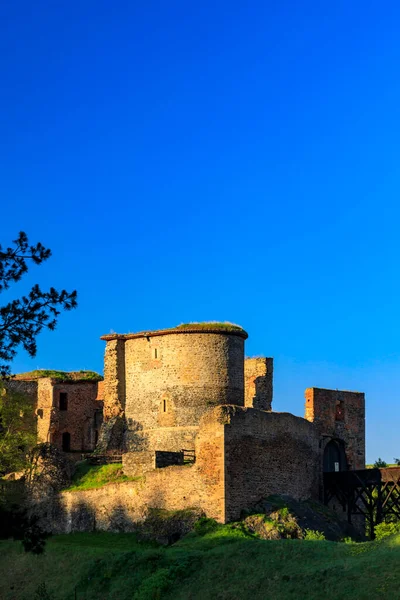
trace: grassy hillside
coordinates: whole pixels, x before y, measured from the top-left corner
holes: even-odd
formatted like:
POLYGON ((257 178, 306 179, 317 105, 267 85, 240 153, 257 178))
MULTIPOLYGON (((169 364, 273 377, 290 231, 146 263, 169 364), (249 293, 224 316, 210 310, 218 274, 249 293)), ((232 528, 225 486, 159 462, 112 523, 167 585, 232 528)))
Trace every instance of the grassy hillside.
POLYGON ((134 534, 87 533, 56 536, 49 540, 44 556, 25 555, 18 542, 0 541, 0 597, 4 600, 60 600, 73 599, 75 591, 77 600, 148 600, 152 599, 173 600, 287 600, 323 600, 396 598, 400 587, 400 536, 394 536, 379 543, 346 544, 322 541, 289 540, 263 541, 243 532, 240 527, 222 526, 215 531, 203 536, 191 534, 176 544, 166 548, 137 542, 134 534), (44 583, 50 595, 37 594, 39 586, 44 583))

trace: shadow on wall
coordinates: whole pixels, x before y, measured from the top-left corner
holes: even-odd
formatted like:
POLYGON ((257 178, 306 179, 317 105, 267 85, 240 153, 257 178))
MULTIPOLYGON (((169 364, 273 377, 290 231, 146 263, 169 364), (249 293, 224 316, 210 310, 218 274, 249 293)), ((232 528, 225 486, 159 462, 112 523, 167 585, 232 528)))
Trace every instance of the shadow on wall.
POLYGON ((148 450, 148 440, 143 434, 143 427, 141 423, 133 420, 132 418, 128 419, 127 428, 125 432, 125 447, 127 452, 142 452, 148 450))
POLYGON ((254 379, 255 392, 253 400, 253 408, 257 409, 271 411, 271 397, 269 392, 270 380, 270 374, 259 376, 254 379))
MULTIPOLYGON (((152 498, 148 505, 144 507, 141 515, 134 519, 129 509, 129 502, 124 504, 117 499, 115 503, 109 502, 98 502, 94 505, 86 500, 80 492, 70 492, 64 495, 58 494, 41 502, 37 502, 31 509, 30 514, 39 517, 38 524, 44 531, 55 534, 82 532, 107 531, 116 533, 127 532, 136 533, 139 539, 146 540, 153 540, 165 546, 174 543, 193 529, 194 523, 205 514, 201 509, 193 508, 183 510, 169 511, 162 508, 151 508, 152 498)), ((158 506, 165 505, 162 490, 156 489, 153 497, 158 506)))

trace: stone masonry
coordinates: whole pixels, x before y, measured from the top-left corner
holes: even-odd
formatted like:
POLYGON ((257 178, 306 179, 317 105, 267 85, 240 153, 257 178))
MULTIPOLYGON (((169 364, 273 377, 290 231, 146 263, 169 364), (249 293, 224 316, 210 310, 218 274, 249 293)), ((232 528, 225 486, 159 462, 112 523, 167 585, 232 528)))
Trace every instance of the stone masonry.
POLYGON ((130 334, 112 334, 101 337, 106 343, 103 385, 73 382, 59 383, 44 379, 38 381, 38 408, 43 412, 38 432, 49 435, 54 443, 63 446, 63 435, 69 430, 71 449, 94 448, 93 416, 100 399, 104 400, 104 420, 100 436, 101 452, 121 452, 124 473, 138 480, 86 492, 66 492, 61 494, 57 506, 43 509, 48 515, 50 531, 69 531, 87 528, 130 530, 145 517, 150 508, 175 510, 195 507, 221 522, 233 520, 271 494, 288 494, 297 499, 321 499, 323 494, 323 470, 363 469, 365 465, 365 394, 315 388, 306 389, 305 418, 272 410, 273 382, 273 359, 265 357, 244 359, 244 344, 247 334, 242 328, 225 324, 206 323, 186 325, 171 329, 130 334), (70 418, 61 408, 66 396, 71 410, 70 418), (191 464, 183 464, 189 455, 191 464))
POLYGON ((98 388, 99 382, 81 379, 85 374, 65 374, 65 380, 44 376, 37 372, 18 375, 5 383, 6 390, 23 393, 32 399, 32 410, 36 417, 36 433, 38 443, 50 442, 60 449, 69 452, 91 452, 95 448, 102 421, 103 402, 98 397, 98 388))
POLYGON ((125 335, 112 334, 102 337, 107 343, 105 355, 104 408, 105 420, 114 415, 122 415, 126 422, 125 448, 131 451, 152 450, 179 451, 183 448, 193 449, 201 416, 213 406, 230 403, 244 406, 244 341, 247 335, 243 330, 223 333, 210 327, 208 331, 192 329, 176 329, 125 335))
POLYGON ((365 469, 365 397, 363 393, 315 388, 308 388, 305 392, 305 418, 313 423, 318 430, 321 440, 322 451, 331 440, 340 440, 343 444, 349 470, 365 469))
POLYGON ((273 392, 273 358, 259 357, 255 358, 246 358, 244 363, 245 383, 245 406, 256 408, 262 410, 271 411, 273 392))

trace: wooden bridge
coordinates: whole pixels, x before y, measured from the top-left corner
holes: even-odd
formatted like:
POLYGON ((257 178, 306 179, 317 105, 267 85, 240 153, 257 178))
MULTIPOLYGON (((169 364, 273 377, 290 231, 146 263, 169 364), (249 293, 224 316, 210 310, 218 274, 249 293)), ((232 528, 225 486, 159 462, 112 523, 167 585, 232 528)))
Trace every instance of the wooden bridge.
POLYGON ((375 539, 374 527, 389 517, 400 520, 400 467, 380 468, 350 471, 332 472, 324 472, 324 501, 326 505, 335 500, 340 503, 347 515, 348 522, 351 523, 353 515, 364 515, 371 539, 375 539))

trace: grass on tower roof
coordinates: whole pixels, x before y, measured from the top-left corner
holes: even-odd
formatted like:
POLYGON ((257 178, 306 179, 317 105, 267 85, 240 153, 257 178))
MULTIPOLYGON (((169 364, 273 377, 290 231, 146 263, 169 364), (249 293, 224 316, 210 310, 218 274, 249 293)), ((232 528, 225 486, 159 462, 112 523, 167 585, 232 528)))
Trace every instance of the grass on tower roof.
POLYGON ((96 382, 104 380, 102 376, 96 372, 83 370, 79 371, 67 372, 58 370, 46 369, 39 369, 28 372, 16 374, 16 379, 25 379, 23 378, 31 379, 50 378, 60 382, 75 381, 73 382, 90 381, 96 382))
POLYGON ((176 329, 206 329, 204 330, 213 329, 219 329, 223 331, 244 331, 242 327, 238 325, 228 322, 209 321, 211 322, 199 322, 183 323, 177 326, 176 329))

